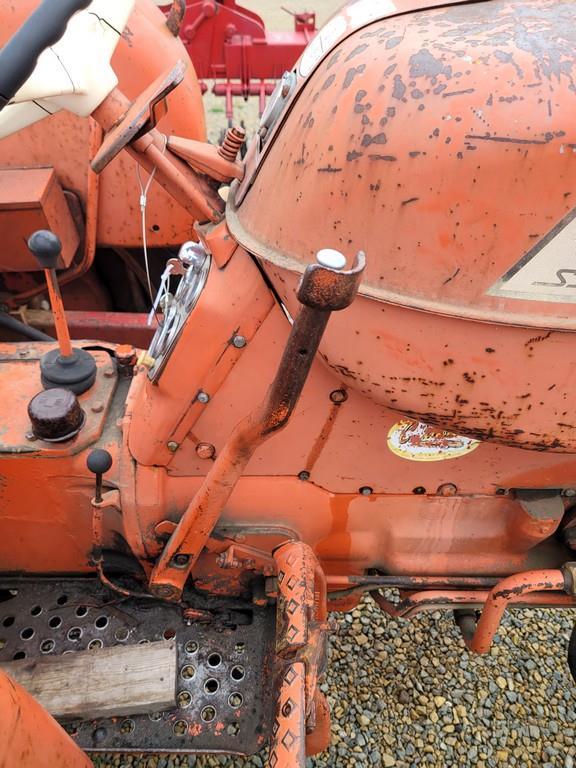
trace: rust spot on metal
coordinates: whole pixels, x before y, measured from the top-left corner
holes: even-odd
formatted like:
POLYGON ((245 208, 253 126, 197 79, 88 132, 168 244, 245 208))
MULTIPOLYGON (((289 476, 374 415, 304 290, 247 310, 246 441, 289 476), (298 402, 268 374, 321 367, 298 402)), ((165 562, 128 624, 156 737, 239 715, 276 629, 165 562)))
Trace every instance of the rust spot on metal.
POLYGON ((342 404, 341 402, 333 402, 326 421, 314 443, 306 460, 305 465, 305 470, 310 473, 315 465, 331 433, 342 404))
POLYGON ((443 281, 443 285, 445 285, 452 281, 459 273, 460 271, 460 267, 458 267, 447 279, 443 281))
POLYGON ((397 161, 397 157, 392 155, 371 154, 368 156, 370 160, 378 161, 379 160, 390 162, 394 162, 397 161))
POLYGON ((536 336, 531 338, 525 342, 525 346, 527 347, 532 345, 546 340, 551 337, 553 331, 551 330, 546 333, 542 335, 536 336))

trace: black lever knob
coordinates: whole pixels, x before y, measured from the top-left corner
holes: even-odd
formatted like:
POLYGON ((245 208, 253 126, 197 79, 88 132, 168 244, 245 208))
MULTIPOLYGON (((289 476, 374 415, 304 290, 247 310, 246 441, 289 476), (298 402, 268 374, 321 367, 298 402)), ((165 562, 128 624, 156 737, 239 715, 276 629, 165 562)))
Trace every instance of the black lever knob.
POLYGON ((49 230, 38 230, 28 239, 28 248, 38 261, 42 269, 48 270, 55 269, 58 265, 58 263, 62 249, 62 244, 59 237, 49 230))
POLYGON ((95 360, 89 352, 80 348, 73 349, 56 272, 62 248, 60 237, 48 230, 38 230, 31 235, 28 241, 28 247, 44 271, 59 348, 47 352, 40 360, 41 380, 45 389, 56 388, 64 388, 80 395, 91 387, 96 378, 97 368, 95 360))
POLYGON ((95 499, 96 504, 102 502, 102 482, 103 476, 111 467, 113 462, 111 454, 107 450, 98 448, 91 451, 87 459, 87 469, 96 476, 95 499))

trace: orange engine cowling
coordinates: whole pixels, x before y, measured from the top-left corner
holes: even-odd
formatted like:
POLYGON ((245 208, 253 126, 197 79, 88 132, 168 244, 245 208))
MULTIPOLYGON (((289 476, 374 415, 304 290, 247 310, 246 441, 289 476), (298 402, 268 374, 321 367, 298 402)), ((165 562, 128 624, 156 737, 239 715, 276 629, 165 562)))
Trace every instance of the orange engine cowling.
POLYGON ((311 47, 298 64, 293 94, 273 121, 265 114, 264 145, 251 148, 253 171, 238 190, 228 210, 228 225, 241 243, 258 256, 287 307, 294 311, 294 285, 319 248, 330 246, 352 253, 360 248, 367 253, 367 268, 359 299, 345 316, 335 318, 320 347, 325 359, 353 388, 394 410, 472 437, 535 450, 570 452, 576 450, 576 432, 566 398, 574 383, 575 273, 571 268, 576 167, 576 106, 572 77, 576 56, 570 35, 573 7, 557 0, 497 0, 430 9, 407 13, 407 2, 383 3, 377 12, 371 4, 351 3, 321 33, 323 45, 311 47), (271 189, 275 189, 275 206, 262 216, 271 189))

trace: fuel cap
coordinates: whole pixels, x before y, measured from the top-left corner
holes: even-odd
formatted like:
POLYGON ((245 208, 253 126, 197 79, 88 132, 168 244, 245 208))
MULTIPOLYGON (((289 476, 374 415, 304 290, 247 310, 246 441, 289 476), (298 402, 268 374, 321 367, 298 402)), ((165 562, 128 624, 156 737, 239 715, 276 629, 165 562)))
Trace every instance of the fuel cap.
POLYGON ((48 442, 60 442, 68 440, 75 436, 83 426, 85 416, 75 394, 69 390, 61 388, 51 388, 38 393, 30 402, 28 406, 28 412, 34 436, 39 439, 48 442))

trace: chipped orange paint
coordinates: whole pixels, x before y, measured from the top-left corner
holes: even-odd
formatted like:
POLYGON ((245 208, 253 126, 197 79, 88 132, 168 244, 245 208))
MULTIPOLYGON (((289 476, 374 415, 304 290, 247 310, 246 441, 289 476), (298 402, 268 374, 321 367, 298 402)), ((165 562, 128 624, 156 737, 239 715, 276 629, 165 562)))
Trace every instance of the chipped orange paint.
MULTIPOLYGON (((529 69, 539 52, 519 48, 511 27, 514 13, 531 8, 530 26, 547 12, 556 30, 562 24, 560 3, 495 0, 409 14, 409 2, 398 2, 399 15, 372 23, 344 38, 310 76, 279 126, 241 206, 234 207, 234 185, 224 224, 197 227, 159 192, 151 221, 167 222, 154 244, 172 244, 196 235, 213 255, 206 286, 159 378, 152 380, 144 363, 130 380, 117 377, 116 363, 99 350, 96 387, 80 398, 88 414, 87 428, 73 442, 59 447, 28 443, 25 405, 39 385, 39 344, 0 346, 0 393, 7 406, 2 413, 0 563, 5 571, 52 574, 93 572, 92 547, 125 541, 150 578, 187 509, 221 491, 205 481, 220 456, 246 455, 245 434, 234 429, 247 414, 259 414, 298 312, 297 282, 318 248, 336 244, 350 258, 362 248, 369 262, 359 300, 329 323, 301 397, 285 429, 260 445, 238 472, 227 474, 224 504, 202 529, 186 529, 184 536, 207 538, 208 545, 193 552, 195 587, 210 594, 247 596, 247 572, 267 577, 265 599, 276 599, 280 612, 287 606, 288 590, 274 582, 274 571, 297 573, 294 616, 297 647, 285 642, 286 616, 281 614, 278 653, 297 652, 284 660, 273 752, 285 767, 304 764, 306 718, 319 709, 319 741, 328 728, 314 684, 321 667, 327 603, 332 591, 348 608, 358 597, 352 578, 377 573, 407 578, 398 607, 373 593, 384 610, 407 617, 432 608, 485 607, 477 650, 484 650, 510 600, 502 591, 520 586, 515 605, 572 605, 575 598, 562 592, 561 568, 570 554, 561 534, 574 489, 576 434, 567 403, 573 387, 574 304, 513 298, 492 288, 566 217, 576 176, 576 156, 565 148, 576 141, 573 96, 562 72, 553 92, 563 107, 545 112, 551 85, 543 74, 516 100, 509 91, 519 68, 529 69), (413 462, 389 449, 388 435, 404 418, 477 441, 473 449, 448 461, 413 462), (94 480, 86 468, 86 452, 97 444, 110 450, 114 462, 104 481, 111 503, 92 508, 94 480), (446 39, 446 30, 476 45, 465 66, 450 46, 423 48, 423 40, 446 39), (513 58, 496 56, 486 25, 507 30, 503 44, 513 58), (558 492, 545 514, 524 495, 544 490, 558 492), (489 586, 450 586, 448 579, 486 576, 489 586), (500 79, 485 77, 485 57, 500 79), (208 458, 199 456, 199 444, 214 446, 208 458), (426 587, 428 577, 437 577, 440 586, 426 587), (283 708, 290 698, 301 709, 283 708), (281 754, 288 732, 291 749, 281 754), (240 333, 246 344, 232 344, 240 333)), ((106 224, 98 224, 98 242, 134 242, 133 207, 121 211, 117 201, 131 199, 133 165, 122 156, 111 179, 102 178, 100 212, 116 208, 106 224)), ((173 117, 185 136, 204 127, 191 119, 197 94, 194 77, 169 98, 175 101, 173 117)), ((86 188, 85 156, 61 159, 60 175, 86 188)), ((134 30, 153 12, 138 5, 134 30)), ((283 419, 287 405, 280 403, 270 418, 283 419)), ((33 134, 42 124, 20 137, 28 151, 33 134)), ((138 47, 125 60, 138 69, 138 47)), ((561 62, 575 57, 558 43, 561 62)), ((66 116, 56 117, 53 126, 68 125, 66 116)), ((167 60, 177 50, 165 40, 167 60)), ((72 119, 70 132, 87 130, 72 119)), ((327 291, 319 282, 316 299, 327 291)))

